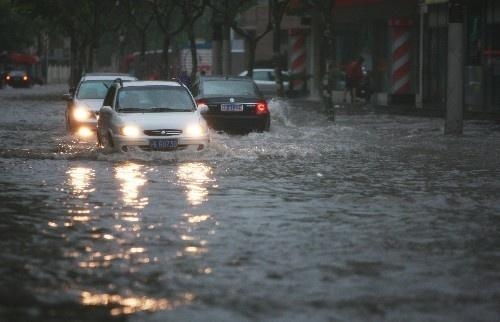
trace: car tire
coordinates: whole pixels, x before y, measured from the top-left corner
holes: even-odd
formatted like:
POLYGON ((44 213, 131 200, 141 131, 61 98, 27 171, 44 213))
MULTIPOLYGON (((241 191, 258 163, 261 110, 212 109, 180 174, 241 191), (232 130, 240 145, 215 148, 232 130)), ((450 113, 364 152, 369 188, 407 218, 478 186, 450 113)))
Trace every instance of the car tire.
POLYGON ((97 145, 100 148, 104 147, 103 146, 102 140, 98 130, 96 131, 97 145))
POLYGON ((111 134, 109 132, 103 136, 101 137, 98 133, 98 141, 103 149, 111 151, 114 149, 114 146, 111 134))
POLYGON ((75 131, 74 130, 71 124, 71 122, 69 118, 70 117, 66 117, 66 129, 68 133, 73 134, 74 134, 75 131))

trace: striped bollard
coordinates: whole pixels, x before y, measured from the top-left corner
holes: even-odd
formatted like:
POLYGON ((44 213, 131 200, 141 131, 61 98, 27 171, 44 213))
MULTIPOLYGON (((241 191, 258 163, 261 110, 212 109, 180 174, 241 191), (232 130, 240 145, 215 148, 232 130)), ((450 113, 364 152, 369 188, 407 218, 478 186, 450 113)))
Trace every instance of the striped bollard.
POLYGON ((299 90, 303 89, 304 84, 304 80, 302 76, 304 75, 306 67, 306 54, 305 31, 302 29, 290 29, 291 52, 290 67, 291 73, 293 81, 292 85, 294 90, 299 90))
POLYGON ((411 69, 410 50, 411 52, 410 33, 413 22, 411 19, 403 19, 393 18, 389 20, 389 26, 391 30, 391 39, 392 45, 391 49, 392 55, 392 71, 391 77, 392 85, 391 92, 396 95, 409 94, 411 89, 410 75, 411 69))

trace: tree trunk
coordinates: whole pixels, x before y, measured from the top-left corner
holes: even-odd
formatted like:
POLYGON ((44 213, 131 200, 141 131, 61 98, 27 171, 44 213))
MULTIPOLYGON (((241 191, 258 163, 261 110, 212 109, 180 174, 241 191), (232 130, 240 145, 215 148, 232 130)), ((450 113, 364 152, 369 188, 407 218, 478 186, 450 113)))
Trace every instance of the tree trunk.
POLYGON ((282 75, 281 48, 281 32, 280 27, 281 23, 281 19, 276 18, 273 30, 273 57, 275 76, 277 88, 276 93, 277 97, 284 97, 284 89, 282 75))
POLYGON ((231 53, 230 29, 230 26, 224 23, 223 28, 223 39, 222 46, 223 54, 222 69, 222 73, 225 75, 231 75, 232 71, 231 64, 232 60, 231 53))
POLYGON ((218 75, 222 74, 222 25, 218 16, 215 13, 212 19, 212 27, 213 31, 212 42, 212 74, 218 75))
POLYGON ((254 39, 247 39, 247 59, 247 69, 248 75, 249 77, 253 77, 253 70, 255 66, 255 55, 257 43, 254 39))
POLYGON ((140 79, 145 79, 147 75, 146 68, 146 32, 144 29, 140 34, 141 42, 141 46, 139 64, 139 70, 137 74, 140 79))
POLYGON ((164 79, 168 79, 170 78, 169 65, 169 54, 170 44, 171 38, 169 33, 167 32, 168 33, 164 33, 163 41, 162 60, 162 66, 161 77, 164 79))
POLYGON ((68 82, 70 88, 72 88, 76 86, 78 81, 77 79, 78 75, 78 46, 76 37, 73 33, 70 37, 70 53, 71 51, 70 58, 70 76, 68 82))
POLYGON ((193 32, 192 24, 189 24, 188 29, 188 35, 190 44, 192 67, 190 75, 190 82, 193 82, 196 78, 198 70, 198 58, 197 49, 194 31, 193 32))
POLYGON ((323 102, 323 107, 328 114, 330 120, 335 120, 335 114, 332 96, 332 92, 334 88, 335 74, 335 50, 334 27, 333 9, 335 4, 335 0, 333 0, 324 7, 320 8, 321 12, 324 30, 323 37, 326 41, 326 47, 324 50, 325 72, 323 76, 321 94, 323 102))

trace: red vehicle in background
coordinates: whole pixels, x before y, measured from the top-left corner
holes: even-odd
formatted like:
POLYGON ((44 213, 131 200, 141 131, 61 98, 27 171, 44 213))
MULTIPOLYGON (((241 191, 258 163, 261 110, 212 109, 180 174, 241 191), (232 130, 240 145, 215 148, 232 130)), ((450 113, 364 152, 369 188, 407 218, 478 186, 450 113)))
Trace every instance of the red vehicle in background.
POLYGON ((6 84, 12 87, 30 87, 33 85, 33 81, 31 77, 25 70, 13 70, 11 71, 6 73, 4 77, 5 83, 6 84))
POLYGON ((17 52, 10 51, 0 53, 0 70, 2 70, 1 77, 0 88, 6 85, 13 87, 30 87, 35 84, 43 84, 41 72, 40 60, 38 56, 19 53, 17 52))

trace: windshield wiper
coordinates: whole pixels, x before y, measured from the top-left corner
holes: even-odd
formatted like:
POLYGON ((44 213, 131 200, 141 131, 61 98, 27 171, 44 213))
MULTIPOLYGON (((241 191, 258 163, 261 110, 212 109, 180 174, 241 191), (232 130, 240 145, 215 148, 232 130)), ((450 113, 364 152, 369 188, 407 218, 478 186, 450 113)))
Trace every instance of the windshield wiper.
POLYGON ((156 107, 149 109, 153 112, 181 112, 190 111, 192 110, 186 109, 171 108, 165 107, 156 107))
POLYGON ((142 108, 136 108, 130 107, 132 108, 120 108, 116 111, 121 112, 147 112, 147 110, 145 110, 142 108))

